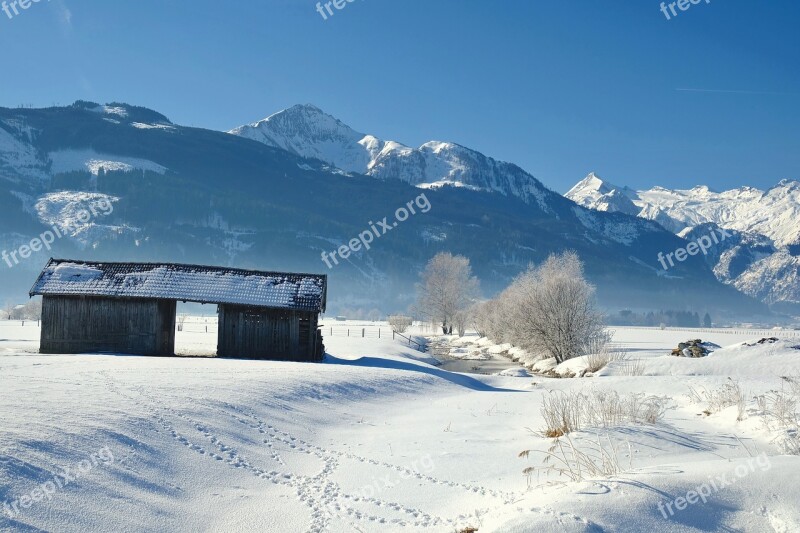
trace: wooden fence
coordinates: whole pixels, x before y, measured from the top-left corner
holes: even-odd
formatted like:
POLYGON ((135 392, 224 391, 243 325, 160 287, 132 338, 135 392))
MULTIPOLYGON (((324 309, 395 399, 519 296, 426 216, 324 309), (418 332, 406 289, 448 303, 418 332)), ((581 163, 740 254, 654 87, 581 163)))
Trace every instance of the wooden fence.
POLYGON ((727 334, 756 337, 763 337, 767 338, 771 337, 782 338, 800 338, 800 331, 796 330, 785 330, 734 328, 695 328, 667 327, 663 329, 659 327, 612 326, 607 327, 612 330, 618 329, 625 330, 663 331, 682 332, 689 334, 711 333, 714 334, 727 334))

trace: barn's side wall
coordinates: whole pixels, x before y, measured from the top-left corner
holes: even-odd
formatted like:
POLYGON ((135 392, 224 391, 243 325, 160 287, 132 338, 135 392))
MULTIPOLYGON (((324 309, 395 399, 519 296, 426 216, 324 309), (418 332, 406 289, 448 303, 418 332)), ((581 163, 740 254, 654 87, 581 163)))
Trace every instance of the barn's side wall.
POLYGON ((316 313, 225 305, 219 305, 218 355, 224 357, 278 360, 305 361, 320 361, 323 355, 319 346, 317 329, 318 317, 316 313))
POLYGON ((42 323, 40 352, 46 354, 108 352, 155 356, 174 355, 175 335, 176 302, 167 300, 117 299, 108 298, 44 296, 42 304, 42 323))

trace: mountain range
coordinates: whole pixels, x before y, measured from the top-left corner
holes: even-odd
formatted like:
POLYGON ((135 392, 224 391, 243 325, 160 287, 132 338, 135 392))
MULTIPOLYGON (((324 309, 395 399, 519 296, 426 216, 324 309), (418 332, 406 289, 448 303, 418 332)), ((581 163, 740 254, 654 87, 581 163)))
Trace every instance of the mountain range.
POLYGON ((450 142, 430 141, 417 148, 412 148, 395 141, 384 141, 372 135, 360 133, 312 105, 299 105, 275 114, 261 121, 234 129, 230 133, 285 150, 302 157, 318 159, 344 171, 386 180, 398 179, 416 187, 431 188, 446 186, 462 187, 480 191, 495 192, 520 198, 527 202, 536 201, 540 208, 546 210, 548 192, 541 183, 516 165, 495 160, 476 151, 450 142))
POLYGON ((623 213, 654 221, 675 234, 689 241, 695 241, 716 228, 730 230, 732 237, 715 244, 705 258, 719 280, 778 309, 797 310, 800 305, 800 181, 784 180, 766 191, 750 187, 743 187, 721 192, 714 191, 705 186, 699 186, 689 190, 672 190, 660 187, 639 191, 615 185, 592 173, 573 187, 565 196, 582 206, 598 211, 623 213))
POLYGON ((257 122, 226 132, 181 126, 156 111, 121 103, 100 104, 82 101, 69 106, 40 109, 0 109, 0 250, 16 250, 53 226, 67 228, 67 237, 11 268, 0 262, 0 298, 22 298, 49 255, 99 260, 168 261, 330 274, 329 310, 335 314, 374 308, 384 313, 405 311, 412 305, 419 272, 435 253, 445 250, 469 256, 487 297, 502 289, 521 271, 556 251, 575 250, 584 259, 588 277, 597 286, 600 303, 608 309, 677 309, 741 317, 767 314, 767 306, 718 279, 704 258, 692 257, 666 273, 657 263, 658 254, 684 246, 687 241, 657 222, 622 212, 606 212, 584 207, 547 188, 521 168, 450 142, 429 142, 418 148, 360 133, 312 105, 296 106, 257 122), (382 219, 392 219, 399 208, 425 193, 432 209, 410 217, 366 249, 354 253, 330 270, 321 259, 321 253, 336 250, 382 219), (76 222, 79 209, 99 200, 114 206, 113 213, 76 222))

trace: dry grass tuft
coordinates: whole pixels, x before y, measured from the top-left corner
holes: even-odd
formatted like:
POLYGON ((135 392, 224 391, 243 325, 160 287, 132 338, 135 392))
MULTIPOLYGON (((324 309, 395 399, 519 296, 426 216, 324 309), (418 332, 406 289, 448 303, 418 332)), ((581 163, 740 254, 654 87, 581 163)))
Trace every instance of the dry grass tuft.
POLYGON ((737 406, 738 411, 737 420, 742 421, 746 416, 747 395, 741 387, 738 381, 728 378, 728 382, 718 389, 710 391, 702 389, 689 388, 689 396, 691 400, 697 403, 706 403, 709 408, 703 412, 710 414, 719 412, 731 406, 737 406))
MULTIPOLYGON (((546 452, 539 452, 545 455, 541 466, 528 467, 522 471, 528 482, 528 487, 532 487, 532 479, 534 475, 538 476, 542 475, 546 477, 554 473, 559 477, 565 477, 574 482, 599 477, 607 478, 619 474, 625 470, 619 460, 620 452, 608 433, 602 436, 597 432, 595 440, 582 440, 574 439, 567 435, 563 438, 556 439, 546 452)), ((632 469, 632 449, 627 441, 628 470, 632 469)), ((527 458, 535 451, 525 450, 518 455, 522 458, 527 458)))
POLYGON ((593 390, 587 393, 577 392, 552 392, 543 399, 541 413, 546 425, 540 434, 549 438, 558 438, 585 427, 599 427, 608 428, 628 424, 656 424, 664 416, 666 399, 640 394, 621 395, 615 391, 603 391, 593 390))

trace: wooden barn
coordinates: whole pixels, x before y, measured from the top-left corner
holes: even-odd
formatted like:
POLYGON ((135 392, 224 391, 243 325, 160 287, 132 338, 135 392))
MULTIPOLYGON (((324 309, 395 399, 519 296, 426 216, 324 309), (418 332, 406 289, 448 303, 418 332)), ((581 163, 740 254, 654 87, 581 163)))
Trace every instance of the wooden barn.
POLYGON ((325 353, 318 318, 326 309, 327 277, 323 275, 265 272, 216 267, 159 263, 116 263, 75 261, 51 259, 30 291, 31 296, 42 295, 42 323, 40 352, 45 354, 109 352, 153 356, 174 355, 177 301, 218 305, 219 325, 217 356, 228 357, 302 361, 321 361, 325 353))

